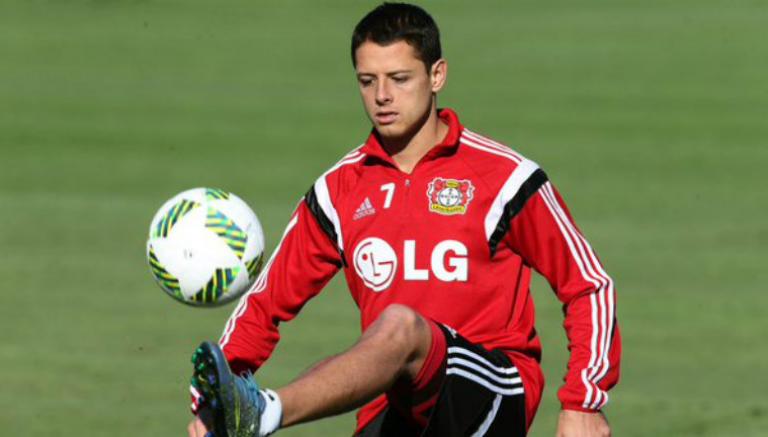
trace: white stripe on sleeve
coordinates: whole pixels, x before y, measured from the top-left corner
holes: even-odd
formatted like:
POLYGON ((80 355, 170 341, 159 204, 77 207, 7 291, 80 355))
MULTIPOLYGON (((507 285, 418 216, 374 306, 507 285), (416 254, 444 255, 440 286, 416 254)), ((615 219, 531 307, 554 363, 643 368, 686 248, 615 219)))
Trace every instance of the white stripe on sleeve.
POLYGON ((590 346, 590 357, 588 365, 581 373, 582 381, 586 387, 587 392, 583 404, 584 408, 597 409, 607 401, 607 394, 597 386, 597 382, 603 377, 609 368, 608 351, 610 344, 610 334, 613 328, 613 282, 600 265, 593 250, 586 240, 578 231, 558 202, 550 183, 546 183, 541 191, 542 197, 557 223, 584 278, 595 286, 596 292, 590 296, 592 331, 590 346))
POLYGON ((235 328, 236 322, 245 312, 247 308, 248 297, 252 294, 261 292, 266 288, 269 272, 274 260, 280 249, 285 238, 298 222, 298 212, 289 222, 278 245, 275 249, 266 265, 249 291, 241 297, 240 301, 227 322, 222 336, 219 343, 222 348, 228 343, 231 335, 235 328))
POLYGON ((524 159, 512 172, 501 188, 493 202, 485 218, 484 224, 486 236, 486 239, 490 239, 503 213, 505 205, 518 193, 522 186, 539 167, 535 162, 524 159))

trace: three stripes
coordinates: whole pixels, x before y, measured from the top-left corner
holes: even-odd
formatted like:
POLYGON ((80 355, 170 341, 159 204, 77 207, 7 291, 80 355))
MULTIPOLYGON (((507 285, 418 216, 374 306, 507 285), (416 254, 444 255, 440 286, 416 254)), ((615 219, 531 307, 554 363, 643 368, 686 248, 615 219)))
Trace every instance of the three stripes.
POLYGON ((480 355, 466 348, 451 346, 448 350, 446 375, 456 375, 472 381, 499 395, 508 396, 519 395, 524 393, 523 383, 516 367, 498 367, 480 355))

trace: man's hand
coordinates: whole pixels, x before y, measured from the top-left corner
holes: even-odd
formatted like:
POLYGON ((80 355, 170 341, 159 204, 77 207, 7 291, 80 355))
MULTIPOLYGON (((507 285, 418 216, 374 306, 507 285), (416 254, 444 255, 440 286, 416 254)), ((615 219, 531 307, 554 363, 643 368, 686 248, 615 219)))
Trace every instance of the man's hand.
POLYGON ((189 424, 187 428, 189 437, 208 437, 213 434, 209 434, 209 430, 212 429, 210 418, 210 412, 207 408, 203 408, 199 411, 199 415, 195 416, 193 420, 189 424))
POLYGON ((570 410, 561 410, 559 417, 558 427, 556 437, 611 437, 611 432, 609 425, 602 412, 592 413, 587 413, 570 410))
POLYGON ((199 418, 195 417, 189 424, 187 429, 189 437, 207 437, 208 431, 203 422, 199 418))

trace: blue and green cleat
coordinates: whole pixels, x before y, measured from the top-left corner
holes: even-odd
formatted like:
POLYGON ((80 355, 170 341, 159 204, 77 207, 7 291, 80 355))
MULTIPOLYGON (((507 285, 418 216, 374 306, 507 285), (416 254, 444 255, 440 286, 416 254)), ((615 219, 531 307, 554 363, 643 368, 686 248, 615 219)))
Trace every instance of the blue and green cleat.
POLYGON ((265 406, 264 400, 259 392, 259 387, 252 375, 238 376, 233 374, 219 346, 213 343, 205 341, 195 351, 192 357, 194 369, 191 382, 201 395, 210 414, 210 420, 214 437, 253 437, 259 435, 260 419, 265 406))

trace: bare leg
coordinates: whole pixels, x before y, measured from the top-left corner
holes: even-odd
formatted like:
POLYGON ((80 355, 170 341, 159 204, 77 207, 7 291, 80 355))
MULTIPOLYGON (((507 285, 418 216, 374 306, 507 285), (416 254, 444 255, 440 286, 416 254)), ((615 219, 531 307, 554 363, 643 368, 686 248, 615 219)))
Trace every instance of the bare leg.
POLYGON ((277 391, 282 403, 283 410, 282 427, 345 412, 360 406, 386 391, 398 380, 413 381, 422 367, 431 346, 431 330, 426 320, 408 307, 401 305, 391 305, 384 310, 379 317, 364 333, 355 345, 345 352, 330 358, 312 368, 293 382, 277 391))

